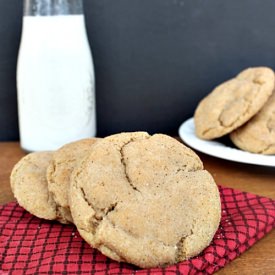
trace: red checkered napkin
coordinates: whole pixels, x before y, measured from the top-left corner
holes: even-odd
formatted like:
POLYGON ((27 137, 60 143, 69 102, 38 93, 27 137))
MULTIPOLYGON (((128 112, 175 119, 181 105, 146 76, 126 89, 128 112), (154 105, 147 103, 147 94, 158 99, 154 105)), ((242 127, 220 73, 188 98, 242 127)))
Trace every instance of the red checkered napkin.
POLYGON ((143 270, 131 265, 123 263, 118 263, 107 258, 84 242, 77 232, 75 226, 62 225, 56 222, 50 222, 34 217, 25 211, 15 203, 10 203, 0 207, 0 274, 119 274, 211 274, 223 267, 229 262, 245 251, 275 227, 275 201, 270 199, 224 187, 219 187, 222 204, 222 218, 220 226, 211 244, 199 256, 172 266, 143 270))

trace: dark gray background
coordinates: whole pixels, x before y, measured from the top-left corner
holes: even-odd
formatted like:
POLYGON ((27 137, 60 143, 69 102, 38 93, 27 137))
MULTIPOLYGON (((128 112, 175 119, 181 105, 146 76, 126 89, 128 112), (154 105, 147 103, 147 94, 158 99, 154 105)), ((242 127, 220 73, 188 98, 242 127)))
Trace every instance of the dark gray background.
MULTIPOLYGON (((152 133, 157 132, 176 134, 179 126, 183 121, 192 115, 198 101, 216 85, 233 76, 246 67, 264 65, 275 68, 275 0, 269 0, 115 0, 84 0, 88 36, 90 41, 96 70, 98 134, 100 136, 122 131, 146 130, 152 133)), ((18 134, 16 95, 16 63, 21 31, 22 0, 14 0, 10 1, 0 0, 0 140, 18 140, 18 134)))

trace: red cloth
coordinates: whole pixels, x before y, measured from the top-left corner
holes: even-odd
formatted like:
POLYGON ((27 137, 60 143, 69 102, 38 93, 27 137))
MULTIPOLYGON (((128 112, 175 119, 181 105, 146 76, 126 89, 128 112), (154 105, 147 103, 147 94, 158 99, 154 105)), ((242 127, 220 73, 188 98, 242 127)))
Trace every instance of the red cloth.
POLYGON ((50 222, 34 217, 25 211, 15 203, 10 203, 0 207, 0 274, 119 274, 211 274, 224 266, 245 251, 275 227, 275 201, 270 199, 219 186, 222 204, 222 218, 220 226, 211 244, 198 257, 164 268, 158 268, 143 270, 125 263, 118 263, 107 258, 84 242, 74 226, 62 225, 56 222, 50 222))

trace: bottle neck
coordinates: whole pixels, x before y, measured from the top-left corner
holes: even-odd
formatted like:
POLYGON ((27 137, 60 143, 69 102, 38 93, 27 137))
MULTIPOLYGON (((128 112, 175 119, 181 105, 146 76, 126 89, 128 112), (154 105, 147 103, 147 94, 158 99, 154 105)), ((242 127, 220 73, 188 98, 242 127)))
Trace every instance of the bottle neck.
POLYGON ((45 16, 66 15, 76 15, 83 14, 83 4, 82 0, 24 0, 24 16, 45 16))

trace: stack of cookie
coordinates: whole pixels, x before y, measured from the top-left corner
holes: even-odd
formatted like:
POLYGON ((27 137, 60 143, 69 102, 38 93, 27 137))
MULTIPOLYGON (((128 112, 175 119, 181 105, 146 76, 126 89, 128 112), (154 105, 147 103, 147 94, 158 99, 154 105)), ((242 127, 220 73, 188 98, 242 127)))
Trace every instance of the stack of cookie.
POLYGON ((54 152, 38 152, 27 155, 16 164, 11 175, 11 186, 18 203, 31 213, 41 218, 59 221, 63 223, 74 223, 82 237, 92 246, 114 260, 128 262, 144 268, 159 266, 163 266, 181 261, 196 255, 209 245, 219 225, 221 214, 221 209, 219 193, 216 185, 211 175, 204 169, 201 160, 193 151, 169 136, 158 134, 151 136, 145 132, 116 134, 102 139, 87 139, 68 144, 54 152))
POLYGON ((275 154, 275 99, 274 84, 275 82, 274 73, 270 68, 264 67, 248 68, 243 71, 234 78, 225 82, 217 87, 199 103, 194 114, 196 134, 199 138, 209 140, 221 137, 228 134, 233 143, 240 149, 254 153, 265 154, 275 154))

